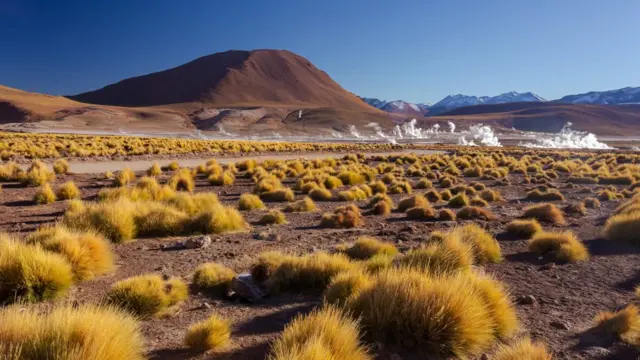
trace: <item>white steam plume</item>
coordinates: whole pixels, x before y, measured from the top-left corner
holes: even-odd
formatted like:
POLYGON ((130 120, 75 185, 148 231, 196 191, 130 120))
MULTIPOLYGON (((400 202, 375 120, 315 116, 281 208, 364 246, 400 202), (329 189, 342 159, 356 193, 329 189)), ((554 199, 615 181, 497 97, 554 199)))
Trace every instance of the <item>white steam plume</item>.
POLYGON ((502 146, 499 141, 497 137, 490 126, 481 124, 480 124, 470 126, 469 131, 469 135, 471 138, 471 140, 467 140, 465 135, 458 138, 458 144, 466 146, 477 146, 476 141, 481 145, 498 147, 502 146))
POLYGON ((449 121, 448 120, 448 125, 451 133, 454 133, 455 131, 456 126, 453 122, 449 121))
POLYGON ((570 128, 573 123, 567 122, 560 132, 555 135, 544 137, 537 137, 534 142, 524 143, 520 143, 519 146, 530 148, 563 148, 586 149, 613 149, 613 148, 604 143, 600 142, 595 134, 579 131, 575 131, 570 128))

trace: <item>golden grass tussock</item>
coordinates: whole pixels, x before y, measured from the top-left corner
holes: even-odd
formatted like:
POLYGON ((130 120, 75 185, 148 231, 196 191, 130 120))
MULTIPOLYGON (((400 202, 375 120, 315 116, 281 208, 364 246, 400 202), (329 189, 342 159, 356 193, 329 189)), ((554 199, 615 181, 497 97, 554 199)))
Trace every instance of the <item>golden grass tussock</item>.
POLYGON ((35 308, 13 306, 0 309, 0 358, 8 360, 76 359, 109 360, 121 359, 134 360, 142 360, 146 358, 142 335, 139 323, 133 316, 117 308, 105 306, 83 305, 76 307, 69 305, 56 305, 44 314, 35 308))
POLYGON ((624 198, 624 196, 608 189, 604 189, 596 193, 596 198, 601 201, 615 201, 624 198))
POLYGON ((547 191, 543 191, 536 189, 526 194, 526 200, 541 201, 565 201, 565 196, 556 189, 551 189, 547 191))
POLYGON ((481 207, 488 207, 489 205, 489 203, 485 200, 479 197, 474 197, 469 201, 470 206, 481 207))
POLYGON ((551 256, 555 261, 570 262, 584 261, 589 258, 589 254, 588 250, 582 242, 570 231, 563 232, 539 232, 534 235, 529 242, 528 250, 541 256, 551 256))
POLYGON ((56 194, 57 198, 61 200, 67 200, 76 199, 80 197, 81 195, 80 191, 73 181, 68 181, 63 184, 57 189, 56 194))
POLYGON ((26 243, 39 246, 48 251, 60 254, 65 258, 71 266, 76 280, 88 280, 100 275, 111 272, 115 268, 113 255, 108 240, 96 233, 92 232, 78 232, 68 229, 62 225, 43 227, 32 233, 26 238, 26 243))
POLYGON ((332 306, 327 306, 317 309, 306 315, 299 315, 285 327, 284 331, 273 343, 267 360, 317 359, 330 359, 369 360, 373 358, 369 353, 366 347, 361 344, 359 327, 358 322, 352 319, 337 308, 332 306))
POLYGON ((215 314, 204 320, 190 326, 185 334, 184 343, 190 348, 200 351, 218 351, 225 348, 229 343, 231 335, 230 322, 227 320, 215 314))
POLYGON ((223 171, 222 173, 216 174, 212 174, 208 177, 208 181, 210 185, 217 186, 223 186, 232 185, 235 181, 235 177, 231 171, 223 171))
POLYGON ((552 360, 552 356, 543 344, 532 342, 530 338, 526 337, 525 338, 519 339, 510 344, 503 344, 499 345, 496 351, 491 357, 492 360, 552 360))
POLYGON ((411 194, 412 192, 412 188, 409 182, 407 181, 395 181, 389 188, 389 193, 392 194, 411 194))
POLYGON ((40 161, 36 160, 30 165, 29 169, 25 172, 21 170, 16 171, 16 175, 17 179, 24 185, 31 186, 40 186, 48 182, 55 180, 56 177, 54 172, 50 171, 45 164, 40 161))
POLYGON ((271 202, 289 202, 294 201, 295 195, 293 191, 289 188, 280 188, 270 191, 264 192, 260 194, 260 198, 264 201, 271 202))
POLYGON ((477 356, 488 349, 496 342, 499 327, 493 310, 498 308, 489 304, 486 299, 485 291, 478 286, 477 280, 467 274, 463 273, 447 276, 427 276, 420 270, 403 268, 385 270, 377 274, 368 285, 347 299, 346 309, 352 313, 354 317, 360 318, 364 329, 373 340, 386 344, 399 345, 409 347, 431 357, 451 357, 464 358, 477 356))
POLYGON ((261 283, 265 282, 274 272, 277 269, 287 256, 277 251, 270 251, 259 254, 257 260, 252 264, 250 272, 253 278, 256 282, 261 283))
POLYGON ((458 272, 465 272, 470 271, 474 261, 472 248, 467 244, 462 242, 459 238, 453 237, 445 237, 444 241, 437 243, 433 243, 424 248, 420 248, 410 251, 400 258, 398 263, 400 267, 418 269, 425 272, 438 275, 445 274, 452 274, 458 272))
POLYGON ((365 260, 379 254, 390 256, 394 256, 398 254, 398 249, 393 244, 384 242, 372 237, 362 236, 357 239, 354 244, 345 250, 346 255, 353 259, 361 260, 365 260))
POLYGON ((310 212, 315 210, 316 206, 313 200, 309 197, 305 197, 301 200, 299 200, 289 204, 282 210, 285 212, 310 212))
POLYGON ((488 221, 498 219, 489 209, 481 207, 475 206, 465 206, 456 213, 456 218, 463 220, 471 220, 475 219, 488 221))
POLYGON ((427 189, 433 187, 433 185, 431 181, 429 179, 425 178, 422 178, 418 181, 417 181, 414 187, 417 189, 427 189))
POLYGON ((70 171, 70 166, 68 162, 64 159, 56 159, 53 164, 52 166, 55 174, 61 175, 68 174, 70 171))
POLYGON ((455 221, 456 219, 456 213, 450 209, 444 208, 443 208, 439 210, 438 215, 438 220, 441 221, 455 221))
POLYGON ((640 239, 637 234, 640 229, 640 211, 631 211, 629 212, 623 212, 617 215, 610 217, 606 222, 603 233, 606 240, 621 242, 631 244, 636 246, 640 246, 640 239))
POLYGON ((322 218, 320 223, 320 227, 329 228, 351 228, 361 226, 364 222, 360 209, 353 203, 348 205, 337 207, 333 213, 325 213, 322 218))
POLYGON ((308 193, 308 196, 315 201, 331 201, 333 196, 332 193, 329 189, 323 188, 319 188, 319 187, 312 190, 308 193))
POLYGON ((129 168, 125 168, 117 173, 114 177, 113 181, 115 186, 125 186, 134 181, 136 177, 135 173, 130 169, 129 168))
POLYGON ((391 214, 392 210, 392 205, 389 205, 389 203, 384 201, 377 201, 379 202, 375 203, 371 209, 370 213, 374 215, 385 216, 387 216, 391 214))
POLYGON ((388 204, 391 209, 394 205, 394 203, 391 197, 386 194, 382 193, 377 193, 370 198, 367 207, 371 208, 376 204, 380 202, 384 202, 388 204))
POLYGON ((2 286, 0 286, 0 303, 25 302, 31 302, 56 299, 62 297, 71 286, 73 279, 72 267, 64 256, 45 250, 38 246, 27 245, 4 234, 0 234, 0 279, 2 279, 2 286))
POLYGON ((45 183, 37 189, 34 196, 34 203, 41 205, 50 204, 56 201, 56 195, 51 187, 49 183, 45 183))
POLYGON ((234 271, 219 263, 206 263, 201 265, 196 269, 192 279, 192 284, 196 287, 212 295, 219 296, 219 297, 226 296, 229 290, 230 290, 231 282, 236 275, 234 271))
POLYGON ((270 293, 275 293, 299 290, 324 290, 331 281, 333 277, 339 273, 357 269, 360 265, 352 261, 345 254, 329 254, 325 252, 317 252, 312 254, 299 257, 290 256, 284 257, 279 265, 271 275, 266 282, 266 286, 270 293))
POLYGON ((287 221, 284 213, 279 210, 272 210, 265 214, 264 214, 258 222, 261 225, 266 225, 283 224, 287 223, 287 221))
POLYGON ((469 200, 467 196, 464 192, 461 192, 454 196, 449 200, 447 205, 452 208, 461 208, 469 205, 469 200))
POLYGON ((523 219, 517 219, 512 221, 507 225, 506 230, 508 234, 521 238, 525 239, 529 239, 537 233, 542 231, 542 227, 538 221, 534 219, 529 220, 523 219))
POLYGON ((425 191, 424 197, 430 202, 437 202, 441 201, 441 198, 440 193, 437 192, 437 190, 433 189, 426 192, 425 191))
POLYGON ((342 307, 346 304, 347 299, 355 294, 361 289, 368 285, 371 279, 370 279, 369 275, 360 271, 349 271, 347 272, 340 273, 334 277, 327 287, 323 295, 323 298, 325 303, 342 307))
POLYGON ((152 166, 149 168, 148 168, 146 172, 147 176, 153 177, 158 176, 162 174, 162 170, 160 166, 157 162, 154 162, 152 166))
POLYGON ((402 199, 398 202, 397 211, 404 212, 409 209, 415 207, 424 207, 429 206, 429 202, 422 194, 417 194, 412 196, 408 197, 402 199))
POLYGON ((450 201, 453 196, 450 190, 448 189, 441 191, 440 193, 440 199, 443 201, 450 201))
POLYGON ((195 189, 195 184, 192 172, 189 169, 185 168, 184 169, 180 169, 173 174, 170 178, 167 184, 172 190, 191 192, 195 189))
POLYGON ((407 219, 412 220, 437 220, 436 210, 427 204, 426 206, 418 206, 407 209, 406 214, 407 219))
POLYGON ((343 186, 343 182, 338 177, 334 176, 328 176, 323 182, 323 184, 325 188, 330 190, 338 188, 343 186))
POLYGON ((468 244, 472 248, 475 260, 477 262, 481 264, 488 263, 499 263, 502 259, 500 245, 492 235, 476 224, 468 224, 463 226, 454 228, 445 235, 448 237, 458 238, 462 242, 468 244))
POLYGON ((545 222, 557 225, 565 225, 566 223, 564 216, 562 212, 558 207, 553 204, 549 203, 544 203, 542 204, 534 205, 526 208, 522 216, 524 218, 535 219, 542 222, 545 222))
POLYGON ((632 345, 640 346, 640 315, 638 307, 633 304, 631 304, 626 307, 616 312, 611 312, 607 311, 598 313, 594 320, 594 330, 607 334, 613 335, 618 339, 626 342, 632 345))
POLYGON ((238 205, 238 209, 243 211, 264 209, 265 205, 262 201, 259 196, 249 193, 245 193, 240 196, 238 205))
POLYGON ((128 278, 114 283, 106 296, 106 302, 113 305, 124 309, 135 315, 145 318, 167 313, 171 307, 176 306, 188 298, 188 289, 186 284, 181 280, 177 278, 171 278, 165 281, 160 275, 152 274, 147 274, 128 278))

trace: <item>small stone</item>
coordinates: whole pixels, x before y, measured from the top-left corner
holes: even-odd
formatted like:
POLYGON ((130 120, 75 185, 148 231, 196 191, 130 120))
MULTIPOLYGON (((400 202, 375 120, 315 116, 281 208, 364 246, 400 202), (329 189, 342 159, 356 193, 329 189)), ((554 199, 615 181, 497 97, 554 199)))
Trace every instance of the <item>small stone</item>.
POLYGON ((560 279, 560 276, 557 274, 553 274, 552 273, 551 278, 556 279, 560 279))
POLYGON ((551 327, 558 329, 564 330, 568 330, 570 329, 569 324, 559 321, 552 321, 550 324, 551 327))
POLYGON ((211 305, 207 302, 203 302, 202 307, 208 309, 212 308, 211 307, 211 305))
POLYGON ((538 270, 540 271, 551 270, 555 268, 556 266, 556 264, 552 262, 542 265, 538 270))
POLYGON ((485 353, 480 357, 480 360, 489 360, 489 356, 485 353))
POLYGON ((402 229, 401 228, 401 232, 405 232, 414 233, 416 230, 414 226, 410 225, 407 226, 402 229))
POLYGON ((191 249, 206 248, 212 243, 211 239, 209 236, 203 235, 204 236, 199 236, 191 237, 186 240, 182 243, 183 248, 187 249, 191 249))
POLYGON ((603 358, 607 358, 611 355, 611 351, 606 348, 597 346, 592 346, 594 347, 589 347, 583 350, 582 353, 590 358, 596 358, 600 359, 603 358))
POLYGON ((260 300, 264 295, 260 289, 255 282, 251 274, 249 273, 240 274, 233 278, 230 288, 233 293, 240 298, 241 298, 250 302, 255 302, 260 300))
POLYGON ((537 302, 535 297, 531 295, 521 295, 516 298, 517 303, 527 305, 532 305, 536 303, 537 302))
POLYGON ((271 241, 280 242, 282 239, 281 235, 276 233, 272 233, 270 234, 269 234, 266 240, 269 241, 271 241))

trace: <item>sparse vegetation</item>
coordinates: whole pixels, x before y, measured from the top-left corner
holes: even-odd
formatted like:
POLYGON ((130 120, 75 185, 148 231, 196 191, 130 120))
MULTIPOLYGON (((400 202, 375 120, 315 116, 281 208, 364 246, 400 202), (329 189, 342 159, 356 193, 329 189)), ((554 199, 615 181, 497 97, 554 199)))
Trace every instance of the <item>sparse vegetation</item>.
POLYGON ((564 216, 561 210, 557 208, 554 204, 544 203, 545 204, 534 205, 526 208, 522 217, 524 218, 535 219, 542 222, 546 222, 551 223, 557 225, 565 225, 566 223, 564 216))
POLYGON ((262 201, 259 196, 253 194, 247 193, 243 193, 240 197, 238 206, 239 210, 252 210, 263 209, 266 207, 262 201))
POLYGON ((73 181, 68 181, 59 187, 56 193, 57 198, 61 200, 68 200, 75 199, 80 197, 80 191, 77 187, 73 181))
POLYGON ((140 317, 148 317, 158 315, 166 312, 186 299, 188 295, 188 290, 186 284, 179 279, 175 278, 169 279, 165 281, 160 275, 149 274, 129 278, 113 284, 106 297, 106 301, 110 304, 120 307, 140 317))
POLYGON ((225 296, 228 292, 230 290, 231 282, 236 275, 234 271, 218 263, 206 263, 199 266, 196 270, 193 276, 192 282, 194 286, 210 294, 218 296, 225 296))
POLYGON ((525 239, 529 239, 537 233, 542 231, 542 227, 537 220, 533 219, 531 220, 514 220, 507 225, 506 230, 509 234, 525 239))
POLYGON ((224 347, 228 345, 231 334, 230 325, 228 321, 217 315, 212 315, 207 319, 190 326, 186 333, 184 341, 187 346, 194 349, 202 351, 215 351, 223 349, 224 347))
POLYGON ((569 231, 563 232, 537 232, 532 238, 529 243, 529 251, 533 252, 541 256, 549 256, 558 261, 569 262, 583 261, 588 259, 589 253, 586 247, 577 238, 573 233, 569 231))

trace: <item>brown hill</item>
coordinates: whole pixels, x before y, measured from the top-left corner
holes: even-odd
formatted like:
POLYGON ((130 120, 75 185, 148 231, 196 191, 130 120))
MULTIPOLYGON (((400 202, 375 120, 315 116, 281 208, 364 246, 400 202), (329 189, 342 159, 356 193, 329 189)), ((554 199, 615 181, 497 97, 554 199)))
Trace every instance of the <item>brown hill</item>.
POLYGON ((603 105, 569 104, 547 102, 543 103, 525 102, 521 103, 491 104, 462 107, 440 115, 429 118, 429 121, 452 121, 462 125, 466 122, 480 122, 496 126, 526 131, 559 132, 567 122, 572 122, 572 129, 587 131, 602 135, 608 135, 635 136, 640 135, 640 105, 603 105))
POLYGON ((289 51, 274 50, 237 51, 233 50, 202 57, 183 65, 163 71, 124 80, 97 90, 69 97, 78 101, 95 104, 127 106, 150 106, 199 102, 219 107, 264 106, 327 107, 364 111, 375 113, 379 111, 345 90, 325 73, 317 68, 306 59, 289 51))

